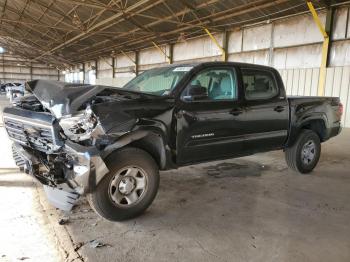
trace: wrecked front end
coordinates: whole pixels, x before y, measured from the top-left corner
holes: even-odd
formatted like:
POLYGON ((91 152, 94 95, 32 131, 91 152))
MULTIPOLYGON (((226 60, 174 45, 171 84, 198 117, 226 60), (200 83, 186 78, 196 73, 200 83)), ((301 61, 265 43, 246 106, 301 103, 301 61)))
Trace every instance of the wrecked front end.
MULTIPOLYGON (((104 136, 104 130, 99 123, 99 121, 90 108, 88 103, 83 109, 57 117, 34 96, 30 96, 19 101, 12 107, 5 108, 3 114, 3 121, 9 137, 13 142, 13 156, 16 163, 22 170, 36 178, 43 185, 49 200, 56 207, 67 211, 71 209, 79 196, 85 194, 99 182, 108 171, 96 143, 103 144, 98 139, 104 136)), ((67 106, 61 104, 60 108, 67 106)), ((59 104, 55 104, 56 109, 59 104)))

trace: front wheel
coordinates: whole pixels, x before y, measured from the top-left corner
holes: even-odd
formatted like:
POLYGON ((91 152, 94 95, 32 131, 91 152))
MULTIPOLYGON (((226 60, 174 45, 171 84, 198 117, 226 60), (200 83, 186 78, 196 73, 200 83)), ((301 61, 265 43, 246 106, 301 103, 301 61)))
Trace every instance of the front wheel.
POLYGON ((87 196, 90 205, 95 211, 98 214, 104 218, 113 221, 120 221, 133 218, 144 212, 153 201, 157 193, 159 185, 159 174, 158 167, 153 158, 146 152, 137 148, 124 148, 108 156, 105 162, 110 171, 97 186, 95 190, 87 196))
POLYGON ((293 146, 289 147, 285 150, 285 154, 286 160, 288 166, 295 171, 303 174, 310 173, 314 169, 318 162, 320 157, 321 149, 321 145, 319 136, 315 132, 311 130, 302 130, 293 146))

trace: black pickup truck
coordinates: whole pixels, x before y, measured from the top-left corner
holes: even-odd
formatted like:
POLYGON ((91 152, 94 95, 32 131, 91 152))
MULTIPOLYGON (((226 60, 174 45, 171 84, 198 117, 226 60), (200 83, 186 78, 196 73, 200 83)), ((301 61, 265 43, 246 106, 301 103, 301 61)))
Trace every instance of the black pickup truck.
POLYGON ((25 87, 30 94, 15 101, 13 106, 5 108, 3 116, 6 129, 13 144, 13 155, 19 167, 39 180, 43 185, 50 201, 57 207, 69 210, 79 196, 86 195, 91 206, 101 217, 118 222, 139 215, 151 204, 157 193, 159 182, 159 171, 202 162, 244 156, 260 152, 282 149, 285 153, 288 166, 299 173, 309 173, 314 169, 320 157, 321 143, 338 134, 341 130, 342 105, 337 97, 303 97, 287 98, 280 74, 273 68, 248 64, 215 62, 197 64, 171 65, 143 72, 121 88, 92 85, 71 84, 41 80, 28 82, 25 87))

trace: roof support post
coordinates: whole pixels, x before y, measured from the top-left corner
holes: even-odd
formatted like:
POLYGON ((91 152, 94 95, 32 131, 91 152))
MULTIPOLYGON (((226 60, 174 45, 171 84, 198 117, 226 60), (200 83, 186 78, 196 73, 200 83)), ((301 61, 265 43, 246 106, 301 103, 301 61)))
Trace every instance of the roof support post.
POLYGON ((330 41, 330 37, 333 21, 333 15, 334 11, 331 7, 327 12, 326 27, 324 27, 311 1, 310 0, 306 0, 309 9, 312 15, 315 22, 324 38, 322 49, 322 58, 321 63, 319 80, 318 93, 319 96, 324 96, 325 94, 325 89, 326 77, 327 69, 329 62, 330 41))
POLYGON ((139 74, 139 51, 135 51, 135 73, 137 77, 139 74))
MULTIPOLYGON (((33 69, 32 62, 30 62, 30 80, 33 80, 33 69)), ((59 79, 58 78, 58 80, 59 80, 59 79)))
POLYGON ((171 64, 171 60, 170 56, 167 55, 166 51, 163 50, 158 44, 153 41, 152 42, 152 43, 165 57, 168 63, 171 64))
POLYGON ((229 37, 229 33, 226 29, 223 33, 223 45, 222 47, 224 51, 223 57, 223 61, 226 62, 228 61, 228 49, 229 37))
POLYGON ((113 55, 112 57, 112 78, 115 78, 115 59, 116 59, 113 55))
POLYGON ((83 81, 83 85, 85 82, 85 63, 82 63, 83 76, 83 80, 82 78, 83 81))
POLYGON ((95 60, 95 78, 98 79, 98 60, 95 60))
POLYGON ((270 40, 269 57, 269 66, 273 66, 274 64, 274 35, 275 25, 272 21, 271 26, 270 40))
MULTIPOLYGON (((204 27, 204 30, 208 35, 217 47, 221 50, 222 56, 222 61, 227 61, 227 54, 225 49, 219 44, 217 40, 211 33, 208 29, 204 27)), ((224 41, 225 43, 226 42, 225 37, 224 35, 224 41)), ((224 43, 224 47, 226 44, 224 43)))
POLYGON ((174 44, 170 43, 172 44, 169 44, 169 61, 170 59, 169 64, 173 64, 173 54, 174 44))

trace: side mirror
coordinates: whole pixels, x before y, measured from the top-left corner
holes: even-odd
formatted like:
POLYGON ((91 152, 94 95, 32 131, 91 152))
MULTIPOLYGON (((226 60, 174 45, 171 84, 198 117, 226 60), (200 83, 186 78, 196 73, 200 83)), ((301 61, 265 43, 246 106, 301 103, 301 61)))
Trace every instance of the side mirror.
POLYGON ((183 99, 187 101, 192 101, 205 100, 208 98, 208 94, 206 88, 203 87, 198 85, 192 85, 188 87, 188 91, 187 95, 185 95, 184 94, 183 99))

